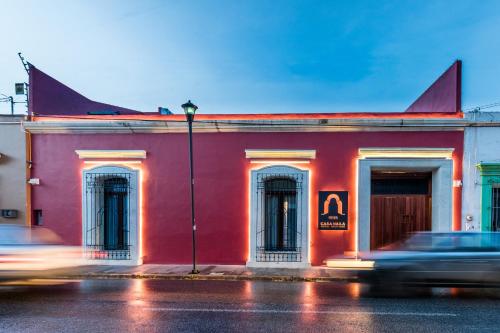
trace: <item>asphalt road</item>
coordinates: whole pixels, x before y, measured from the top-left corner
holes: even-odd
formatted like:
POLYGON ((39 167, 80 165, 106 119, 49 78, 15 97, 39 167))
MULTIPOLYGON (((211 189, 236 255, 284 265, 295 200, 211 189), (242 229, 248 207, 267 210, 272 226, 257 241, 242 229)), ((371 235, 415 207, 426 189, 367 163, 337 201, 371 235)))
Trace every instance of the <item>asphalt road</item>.
POLYGON ((0 332, 7 332, 336 332, 500 332, 500 289, 406 289, 402 291, 373 292, 364 286, 354 283, 302 283, 246 281, 176 281, 154 280, 83 280, 69 281, 55 285, 43 285, 53 282, 44 280, 41 285, 0 285, 0 332))

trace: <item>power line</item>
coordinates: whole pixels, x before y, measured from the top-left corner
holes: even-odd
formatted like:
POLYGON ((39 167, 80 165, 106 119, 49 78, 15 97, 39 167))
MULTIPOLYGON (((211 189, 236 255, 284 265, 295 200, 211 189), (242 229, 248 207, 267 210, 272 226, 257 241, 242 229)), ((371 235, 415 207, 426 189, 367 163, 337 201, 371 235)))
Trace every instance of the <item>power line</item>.
POLYGON ((0 94, 6 97, 2 98, 0 98, 0 102, 10 102, 11 108, 11 113, 13 116, 14 112, 14 104, 15 104, 14 100, 12 96, 8 96, 4 94, 0 94))
POLYGON ((463 110, 465 112, 479 111, 483 109, 486 109, 498 106, 500 106, 500 102, 494 102, 496 103, 487 104, 470 108, 463 110))
POLYGON ((2 93, 0 93, 0 95, 4 96, 6 97, 1 98, 0 96, 0 102, 9 102, 11 105, 11 113, 13 116, 14 112, 14 105, 18 103, 22 103, 24 102, 16 101, 14 100, 13 96, 8 96, 2 93))

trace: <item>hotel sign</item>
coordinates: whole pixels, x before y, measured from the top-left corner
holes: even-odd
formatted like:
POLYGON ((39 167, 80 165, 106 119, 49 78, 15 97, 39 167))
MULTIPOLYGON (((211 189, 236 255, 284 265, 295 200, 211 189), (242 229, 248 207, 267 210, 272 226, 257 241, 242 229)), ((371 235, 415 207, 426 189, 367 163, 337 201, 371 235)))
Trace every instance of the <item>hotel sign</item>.
POLYGON ((318 230, 348 230, 348 191, 320 191, 319 194, 318 221, 318 230))

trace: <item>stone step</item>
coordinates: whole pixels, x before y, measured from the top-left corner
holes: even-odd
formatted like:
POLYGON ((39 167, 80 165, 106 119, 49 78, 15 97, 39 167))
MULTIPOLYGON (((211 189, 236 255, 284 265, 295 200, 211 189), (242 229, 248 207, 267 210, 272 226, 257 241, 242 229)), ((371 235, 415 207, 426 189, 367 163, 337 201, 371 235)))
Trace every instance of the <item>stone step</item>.
POLYGON ((373 261, 350 258, 341 259, 337 258, 333 259, 329 259, 325 261, 327 267, 331 268, 344 269, 369 269, 373 268, 373 261))

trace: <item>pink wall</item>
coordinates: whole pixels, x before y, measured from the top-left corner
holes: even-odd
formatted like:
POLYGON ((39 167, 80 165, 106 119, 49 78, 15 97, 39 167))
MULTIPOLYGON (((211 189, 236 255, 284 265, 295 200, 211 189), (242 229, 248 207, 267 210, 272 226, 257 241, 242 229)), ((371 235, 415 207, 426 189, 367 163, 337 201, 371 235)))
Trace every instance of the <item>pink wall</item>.
MULTIPOLYGON (((248 172, 251 165, 245 158, 244 149, 317 149, 317 158, 307 167, 311 170, 312 194, 311 206, 312 214, 311 257, 313 265, 321 265, 323 260, 333 255, 342 254, 344 250, 353 250, 356 213, 356 192, 355 183, 357 151, 359 147, 454 147, 454 179, 461 179, 463 138, 463 132, 342 132, 322 133, 194 133, 198 257, 201 264, 243 264, 247 261, 248 241, 248 172), (349 231, 317 231, 317 192, 321 190, 349 190, 349 231)), ((188 172, 188 143, 186 134, 118 134, 96 135, 56 134, 35 134, 33 138, 33 176, 41 179, 41 185, 33 187, 33 209, 43 209, 44 223, 63 237, 70 244, 81 244, 81 176, 83 164, 74 151, 78 149, 143 149, 147 151, 147 158, 142 165, 144 180, 144 263, 191 263, 191 239, 188 172)), ((454 228, 460 229, 460 188, 454 188, 454 228)))

